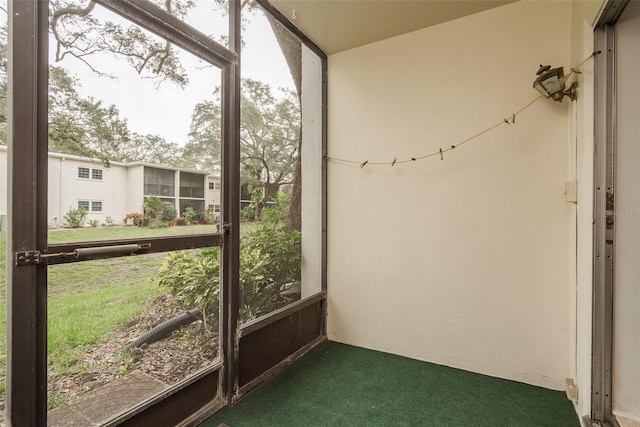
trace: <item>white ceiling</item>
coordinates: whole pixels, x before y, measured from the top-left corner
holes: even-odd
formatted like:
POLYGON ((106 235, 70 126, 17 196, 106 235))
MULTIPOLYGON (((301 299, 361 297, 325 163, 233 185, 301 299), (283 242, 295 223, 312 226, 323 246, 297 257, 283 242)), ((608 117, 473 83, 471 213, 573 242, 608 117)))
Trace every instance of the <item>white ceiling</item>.
POLYGON ((277 8, 327 54, 331 54, 452 20, 510 3, 516 0, 499 1, 495 0, 271 0, 272 4, 277 8))

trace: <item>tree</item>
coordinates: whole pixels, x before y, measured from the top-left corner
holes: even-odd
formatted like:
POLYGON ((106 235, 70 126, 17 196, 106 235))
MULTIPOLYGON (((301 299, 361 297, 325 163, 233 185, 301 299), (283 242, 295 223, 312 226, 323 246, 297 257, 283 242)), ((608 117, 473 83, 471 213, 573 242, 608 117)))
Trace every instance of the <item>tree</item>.
POLYGON ((132 133, 131 142, 122 147, 118 157, 122 161, 126 162, 139 161, 161 165, 174 166, 178 166, 181 164, 180 157, 180 147, 175 143, 168 141, 161 136, 156 135, 132 133))
MULTIPOLYGON (((90 63, 90 56, 99 53, 108 53, 124 58, 143 78, 151 78, 158 82, 171 81, 183 87, 188 83, 188 77, 181 65, 174 47, 166 41, 136 26, 119 24, 118 19, 97 19, 95 15, 96 3, 92 0, 51 0, 50 30, 56 44, 55 62, 71 58, 82 62, 96 73, 106 76, 111 76, 90 63)), ((75 105, 85 120, 78 121, 65 114, 51 116, 51 145, 61 151, 73 148, 75 154, 97 156, 106 160, 132 159, 148 152, 135 146, 140 143, 147 148, 154 147, 156 142, 165 152, 174 153, 176 147, 157 136, 129 135, 125 120, 120 117, 116 106, 105 106, 90 97, 75 105)), ((298 120, 289 130, 295 130, 297 140, 294 148, 289 138, 273 137, 272 142, 287 140, 288 146, 280 153, 294 162, 294 169, 287 170, 281 162, 272 167, 274 156, 265 145, 263 152, 256 151, 256 135, 250 127, 242 132, 243 146, 249 149, 249 154, 243 158, 245 177, 255 182, 263 180, 264 196, 263 203, 275 194, 282 184, 291 183, 291 207, 287 224, 289 229, 300 229, 301 173, 301 133, 299 104, 301 99, 301 42, 269 14, 264 14, 270 23, 290 70, 296 90, 298 107, 295 116, 298 120)), ((189 143, 183 152, 183 160, 175 160, 176 165, 186 165, 219 173, 220 147, 218 125, 205 130, 197 121, 203 124, 219 120, 219 105, 202 103, 194 112, 192 119, 192 132, 189 143)), ((152 0, 155 4, 182 20, 195 5, 195 0, 152 0)), ((169 161, 171 156, 163 156, 163 151, 159 150, 148 158, 169 161)), ((250 1, 244 0, 241 7, 251 10, 256 6, 250 1)), ((252 125, 260 122, 255 114, 251 118, 243 121, 252 125)), ((218 5, 224 9, 228 2, 217 0, 218 5)), ((283 114, 292 109, 281 106, 283 114)), ((251 108, 243 108, 243 113, 250 112, 251 108)), ((248 89, 258 95, 255 87, 248 89)), ((71 98, 77 94, 69 93, 71 98)))
POLYGON ((217 174, 221 174, 221 128, 222 130, 220 99, 221 94, 219 87, 214 91, 212 100, 206 100, 197 104, 194 108, 192 115, 188 142, 184 146, 182 152, 182 161, 183 166, 189 167, 200 170, 205 170, 217 174))
MULTIPOLYGON (((299 152, 300 112, 299 104, 294 94, 290 91, 282 91, 280 98, 274 95, 269 85, 252 79, 243 79, 241 87, 241 171, 243 183, 262 190, 262 194, 257 204, 258 217, 264 207, 278 192, 283 185, 292 184, 299 152)), ((214 101, 205 101, 196 105, 192 118, 190 138, 183 151, 183 157, 187 166, 212 171, 220 171, 220 136, 221 132, 220 113, 220 89, 214 92, 214 101)))
POLYGON ((245 182, 255 187, 263 187, 262 201, 258 203, 257 210, 258 218, 262 209, 277 193, 284 184, 292 184, 295 170, 295 166, 299 153, 300 113, 299 104, 294 94, 288 91, 284 91, 282 99, 274 98, 269 85, 255 80, 243 79, 241 90, 241 161, 245 174, 245 182))
MULTIPOLYGON (((178 59, 175 48, 168 42, 136 26, 119 24, 116 20, 97 20, 93 14, 96 4, 93 0, 78 2, 70 0, 50 0, 50 6, 52 11, 50 21, 50 31, 56 42, 55 63, 68 58, 75 58, 100 75, 112 77, 109 73, 96 68, 89 61, 89 57, 98 53, 109 53, 124 58, 141 76, 153 79, 160 83, 164 81, 171 81, 183 87, 188 83, 188 78, 178 59)), ((153 0, 156 4, 178 18, 184 18, 188 11, 195 6, 195 0, 153 0)))
POLYGON ((106 161, 113 160, 123 160, 119 154, 123 147, 130 143, 130 132, 128 128, 126 119, 121 118, 119 110, 113 105, 104 106, 102 101, 90 97, 82 98, 78 92, 79 82, 62 68, 51 66, 49 72, 49 150, 58 152, 99 158, 106 161))
POLYGON ((130 133, 126 119, 122 118, 119 111, 115 105, 105 105, 100 101, 91 97, 83 98, 78 94, 79 82, 62 68, 51 66, 49 74, 49 150, 57 152, 99 158, 106 162, 113 161, 127 162, 142 161, 173 166, 179 164, 179 146, 157 135, 130 133))
MULTIPOLYGON (((270 13, 264 13, 265 16, 271 27, 289 68, 296 90, 299 103, 301 103, 302 95, 302 46, 300 40, 287 29, 275 18, 270 13)), ((286 225, 289 230, 301 230, 301 203, 302 181, 301 155, 302 147, 302 127, 299 125, 297 154, 292 180, 292 186, 290 194, 290 207, 287 220, 286 225)), ((257 7, 255 1, 249 0, 242 0, 241 9, 250 12, 261 9, 257 7)), ((216 7, 223 13, 228 14, 228 0, 215 0, 216 7)), ((244 27, 248 22, 247 13, 243 13, 241 22, 244 27)))
MULTIPOLYGON (((177 144, 167 141, 159 135, 140 135, 129 131, 126 119, 122 118, 118 109, 113 105, 104 105, 102 101, 96 100, 92 97, 82 98, 77 91, 81 83, 64 69, 52 65, 49 69, 49 151, 102 159, 106 164, 110 161, 142 161, 170 165, 176 165, 180 156, 177 144)), ((0 99, 6 100, 7 81, 6 76, 7 57, 6 52, 6 27, 0 27, 0 99)), ((6 144, 6 102, 0 102, 0 144, 6 144)))

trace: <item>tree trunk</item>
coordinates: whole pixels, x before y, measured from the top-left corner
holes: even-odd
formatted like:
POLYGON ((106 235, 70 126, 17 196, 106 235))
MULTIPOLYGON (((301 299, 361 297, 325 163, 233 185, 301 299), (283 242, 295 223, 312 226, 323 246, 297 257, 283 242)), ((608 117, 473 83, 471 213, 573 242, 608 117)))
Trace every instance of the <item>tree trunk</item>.
POLYGON ((279 185, 272 183, 269 184, 265 184, 263 192, 263 197, 261 202, 258 206, 259 210, 255 216, 260 220, 264 220, 263 216, 263 212, 264 208, 268 207, 268 202, 272 200, 274 196, 278 193, 279 185))

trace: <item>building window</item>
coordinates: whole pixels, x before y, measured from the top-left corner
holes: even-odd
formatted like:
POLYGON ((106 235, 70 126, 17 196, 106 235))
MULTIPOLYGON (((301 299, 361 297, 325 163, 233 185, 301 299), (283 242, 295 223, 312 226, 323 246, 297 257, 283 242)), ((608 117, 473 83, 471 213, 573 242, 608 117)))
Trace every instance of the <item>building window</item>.
POLYGON ((205 209, 205 204, 204 200, 180 200, 179 204, 180 210, 180 215, 182 215, 186 209, 187 208, 189 207, 193 209, 193 211, 197 214, 201 214, 205 209))
POLYGON ((84 179, 101 180, 103 179, 103 170, 101 169, 91 169, 87 167, 78 167, 78 178, 84 179))
POLYGON ((204 198, 204 187, 205 177, 201 174, 182 172, 180 175, 180 197, 199 198, 204 198))
POLYGON ((208 184, 209 191, 210 190, 219 190, 219 185, 215 182, 210 181, 208 184))
POLYGON ((102 212, 103 205, 103 201, 97 201, 79 200, 78 203, 78 209, 83 209, 87 211, 87 212, 98 213, 102 212))
POLYGON ((78 178, 87 179, 91 178, 90 177, 90 169, 85 167, 78 167, 78 178))
POLYGON ((173 170, 169 170, 146 167, 144 169, 144 195, 152 195, 164 197, 173 197, 175 192, 174 179, 175 173, 173 170))

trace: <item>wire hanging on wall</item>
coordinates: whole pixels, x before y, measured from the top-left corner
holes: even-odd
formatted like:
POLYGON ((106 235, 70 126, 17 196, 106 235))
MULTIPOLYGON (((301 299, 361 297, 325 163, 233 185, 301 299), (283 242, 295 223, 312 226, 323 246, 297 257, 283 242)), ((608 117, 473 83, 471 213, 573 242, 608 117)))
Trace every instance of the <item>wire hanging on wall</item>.
MULTIPOLYGON (((541 93, 521 108, 511 114, 508 118, 506 117, 493 125, 455 144, 450 145, 450 147, 445 149, 441 148, 431 153, 406 159, 398 159, 396 155, 391 161, 382 161, 356 160, 340 158, 329 156, 325 157, 326 160, 336 162, 352 164, 358 164, 362 169, 366 166, 394 166, 398 164, 403 164, 438 156, 444 161, 444 153, 454 150, 456 148, 468 143, 489 132, 503 125, 510 125, 516 123, 516 117, 545 96, 541 93)), ((600 53, 600 51, 596 51, 590 55, 576 67, 571 67, 571 72, 561 78, 562 81, 566 81, 572 74, 581 74, 580 67, 586 63, 591 58, 600 53)))

